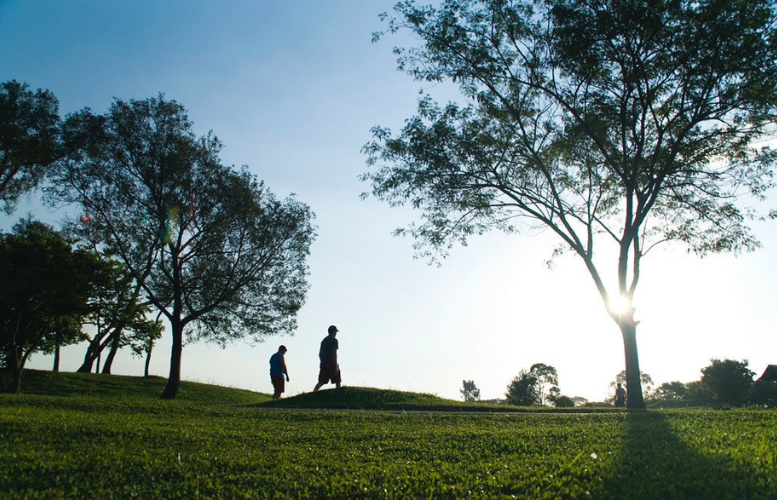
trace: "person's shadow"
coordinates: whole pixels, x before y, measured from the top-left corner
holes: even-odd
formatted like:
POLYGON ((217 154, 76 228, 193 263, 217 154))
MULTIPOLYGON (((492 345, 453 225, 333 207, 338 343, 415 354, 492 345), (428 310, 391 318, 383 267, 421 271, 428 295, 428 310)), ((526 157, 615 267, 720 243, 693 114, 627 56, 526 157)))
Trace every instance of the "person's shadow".
MULTIPOLYGON (((726 440, 731 439, 729 427, 737 426, 736 435, 745 423, 736 422, 736 414, 730 414, 732 420, 720 419, 719 415, 699 413, 697 418, 691 418, 687 415, 674 415, 653 411, 639 411, 626 414, 622 449, 618 454, 620 459, 606 475, 601 489, 592 498, 644 499, 777 499, 777 443, 764 454, 761 446, 762 456, 740 456, 746 453, 738 446, 726 447, 726 440), (756 471, 751 464, 760 461, 765 465, 756 471)), ((765 439, 758 428, 753 428, 754 439, 765 439)))

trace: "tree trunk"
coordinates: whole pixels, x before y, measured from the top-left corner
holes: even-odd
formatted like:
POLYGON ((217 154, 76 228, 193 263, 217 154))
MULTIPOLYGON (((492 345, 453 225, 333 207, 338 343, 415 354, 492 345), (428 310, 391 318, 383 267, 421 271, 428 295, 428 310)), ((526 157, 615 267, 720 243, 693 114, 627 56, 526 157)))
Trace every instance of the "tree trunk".
POLYGON ((149 376, 149 371, 153 346, 153 345, 148 348, 145 364, 144 377, 148 378, 149 376))
POLYGON ((60 366, 60 346, 56 346, 54 354, 54 359, 52 371, 55 372, 59 372, 60 366))
POLYGON ((21 379, 23 368, 11 367, 10 370, 12 374, 11 382, 9 380, 9 385, 5 388, 5 392, 13 394, 18 394, 20 390, 21 379))
POLYGON ((643 396, 641 382, 641 374, 639 366, 638 352, 636 336, 636 323, 633 319, 633 313, 628 315, 624 314, 618 322, 620 328, 623 336, 625 354, 626 374, 627 407, 635 409, 644 409, 646 408, 643 396))
POLYGON ((166 386, 162 395, 162 399, 174 399, 178 394, 180 383, 181 368, 182 348, 183 324, 179 321, 171 321, 172 344, 170 370, 168 381, 166 386))
POLYGON ((116 329, 112 332, 111 339, 111 348, 107 358, 103 366, 102 373, 105 374, 110 374, 111 372, 112 364, 117 353, 120 347, 120 342, 123 331, 122 329, 116 329))
POLYGON ((93 366, 95 360, 97 356, 96 354, 98 341, 97 343, 96 338, 90 342, 85 355, 82 365, 78 368, 77 372, 82 373, 91 373, 93 366))

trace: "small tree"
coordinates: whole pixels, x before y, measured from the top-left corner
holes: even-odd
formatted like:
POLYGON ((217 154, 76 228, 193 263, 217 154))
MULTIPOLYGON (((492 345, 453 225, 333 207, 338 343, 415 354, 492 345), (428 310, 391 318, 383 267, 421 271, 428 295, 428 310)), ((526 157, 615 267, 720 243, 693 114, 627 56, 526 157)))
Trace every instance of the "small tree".
POLYGON ((460 392, 465 402, 475 402, 480 400, 480 389, 475 385, 474 381, 462 380, 463 387, 460 392))
POLYGON ((521 372, 512 380, 508 386, 505 395, 508 404, 519 406, 531 406, 540 403, 540 397, 538 387, 538 381, 535 375, 530 372, 522 369, 521 372))
POLYGON ((702 382, 714 395, 718 403, 734 406, 743 406, 748 400, 754 383, 752 377, 756 374, 748 369, 748 360, 738 361, 728 359, 722 360, 712 359, 710 365, 702 369, 702 382))
POLYGON ((690 396, 690 392, 684 383, 677 381, 663 383, 657 387, 651 395, 650 399, 661 401, 677 401, 686 399, 690 396))
POLYGON ((537 388, 539 396, 539 404, 544 405, 548 401, 553 401, 560 393, 558 386, 558 379, 557 370, 552 366, 541 363, 536 363, 530 367, 530 373, 537 379, 537 388))
POLYGON ((141 357, 145 356, 144 371, 144 377, 148 377, 152 352, 157 340, 161 338, 164 326, 157 315, 157 319, 153 321, 147 320, 132 325, 128 340, 133 356, 141 357))

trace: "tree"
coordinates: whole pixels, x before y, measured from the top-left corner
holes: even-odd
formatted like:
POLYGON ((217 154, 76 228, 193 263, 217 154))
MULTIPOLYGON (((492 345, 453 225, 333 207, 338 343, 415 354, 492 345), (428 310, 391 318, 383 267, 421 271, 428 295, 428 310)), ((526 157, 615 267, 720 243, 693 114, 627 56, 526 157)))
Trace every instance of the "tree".
POLYGON ((74 250, 68 241, 46 224, 26 218, 16 224, 11 233, 0 235, 0 302, 0 347, 5 365, 13 374, 11 384, 4 390, 14 393, 19 392, 22 373, 29 357, 36 352, 51 353, 59 346, 78 342, 84 338, 81 329, 81 318, 88 312, 88 299, 91 287, 91 270, 94 263, 94 255, 88 252, 74 250))
POLYGON ((96 361, 99 370, 100 357, 105 348, 110 347, 110 353, 103 369, 103 373, 110 373, 112 360, 117 350, 127 343, 125 337, 135 324, 144 329, 145 317, 149 312, 147 305, 140 303, 140 286, 134 282, 132 276, 122 263, 108 256, 99 256, 94 270, 95 280, 90 305, 89 315, 85 318, 86 324, 93 326, 94 334, 88 344, 83 363, 77 372, 90 373, 96 361))
POLYGON ((133 334, 128 341, 133 355, 140 357, 145 356, 144 373, 144 377, 148 377, 152 351, 157 340, 160 339, 164 328, 162 323, 159 319, 159 314, 155 321, 146 321, 139 325, 134 325, 131 331, 133 334))
POLYGON ((71 222, 72 231, 90 241, 100 241, 105 251, 123 262, 142 291, 143 297, 169 321, 172 340, 170 375, 162 397, 173 398, 178 394, 184 340, 204 339, 224 346, 231 340, 245 338, 259 342, 268 335, 292 334, 296 327, 296 315, 303 303, 308 285, 306 260, 314 234, 311 210, 293 197, 280 201, 247 171, 223 166, 218 157, 221 145, 212 133, 198 139, 182 105, 161 96, 144 100, 115 101, 104 116, 96 117, 85 111, 67 118, 64 128, 65 142, 89 140, 60 163, 53 193, 57 199, 80 204, 84 212, 71 222))
POLYGON ((518 375, 509 383, 505 396, 508 404, 519 406, 531 406, 540 403, 540 398, 538 388, 538 382, 536 376, 530 372, 525 370, 521 370, 518 375))
POLYGON ((764 380, 757 380, 754 384, 752 390, 750 400, 752 404, 764 406, 773 408, 777 407, 777 382, 764 380))
POLYGON ((0 209, 11 214, 19 197, 26 192, 35 188, 43 178, 47 169, 59 156, 60 120, 57 99, 50 91, 39 89, 33 92, 28 85, 11 80, 0 84, 0 209))
POLYGON ((530 367, 530 373, 534 376, 537 381, 537 388, 539 399, 539 404, 544 405, 546 401, 554 401, 560 395, 560 391, 558 387, 558 379, 557 370, 552 366, 541 363, 537 363, 530 367))
POLYGON ((722 360, 712 359, 711 364, 701 370, 702 374, 701 382, 712 392, 719 403, 734 406, 743 406, 748 400, 754 383, 752 378, 756 374, 748 369, 748 361, 722 360))
POLYGON ((475 385, 474 381, 462 380, 463 387, 460 391, 465 402, 475 402, 480 400, 480 389, 475 385))
POLYGON ((370 169, 361 179, 371 183, 371 194, 395 207, 407 203, 422 212, 422 220, 396 232, 413 236, 419 253, 434 260, 445 256, 451 246, 492 229, 512 234, 526 227, 546 227, 560 239, 554 255, 568 251, 582 259, 607 312, 620 329, 623 340, 629 407, 644 408, 638 356, 634 299, 640 279, 642 258, 658 243, 677 240, 698 253, 752 250, 759 245, 746 224, 752 212, 736 203, 743 193, 761 199, 773 183, 775 154, 762 140, 772 136, 777 93, 776 5, 770 0, 680 0, 579 2, 575 0, 446 0, 438 7, 420 7, 411 1, 398 3, 387 31, 409 30, 424 45, 407 49, 397 48, 399 67, 421 82, 451 82, 460 88, 460 100, 440 107, 428 94, 420 98, 417 115, 407 120, 398 136, 386 128, 374 127, 373 140, 364 147, 370 169))
POLYGON ((651 399, 662 401, 680 401, 688 398, 691 394, 687 387, 684 383, 677 381, 672 381, 674 382, 663 383, 657 387, 652 395, 651 399))

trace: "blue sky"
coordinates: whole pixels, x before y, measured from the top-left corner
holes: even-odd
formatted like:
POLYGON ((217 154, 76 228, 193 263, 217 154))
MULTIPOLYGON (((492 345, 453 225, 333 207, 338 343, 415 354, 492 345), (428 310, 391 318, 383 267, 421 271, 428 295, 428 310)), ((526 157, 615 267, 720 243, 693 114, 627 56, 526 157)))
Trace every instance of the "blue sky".
MULTIPOLYGON (((310 251, 311 288, 294 337, 272 338, 254 347, 238 342, 224 350, 203 343, 185 346, 182 378, 271 392, 267 359, 284 342, 291 376, 287 396, 311 390, 316 381, 318 345, 330 323, 340 327, 340 359, 345 384, 419 391, 458 399, 462 379, 474 380, 486 398, 502 397, 508 383, 520 370, 540 361, 558 368, 562 394, 597 400, 608 395, 608 384, 623 367, 623 346, 618 328, 607 316, 581 262, 571 256, 560 258, 552 270, 544 265, 556 242, 548 232, 507 237, 495 234, 473 239, 468 247, 455 249, 440 268, 413 259, 412 240, 391 237, 392 230, 411 221, 417 214, 358 197, 368 187, 356 178, 367 169, 360 149, 370 138, 369 129, 376 124, 397 129, 413 114, 419 90, 441 93, 444 88, 420 84, 397 70, 391 47, 410 40, 391 37, 371 44, 372 33, 382 27, 377 15, 392 8, 394 1, 372 0, 206 1, 0 0, 0 81, 15 79, 55 93, 63 115, 86 106, 103 113, 114 98, 147 98, 161 93, 186 105, 199 135, 212 129, 225 145, 222 155, 225 164, 246 165, 280 197, 293 193, 316 212, 319 237, 310 251)), ((777 308, 773 307, 777 281, 777 225, 771 221, 753 226, 764 247, 753 254, 714 256, 700 260, 677 248, 658 250, 643 260, 643 276, 636 300, 641 367, 657 382, 697 380, 711 358, 747 359, 758 374, 777 359, 777 308)), ((0 217, 0 229, 5 230, 28 211, 53 224, 64 214, 46 209, 32 195, 9 217, 0 217)), ((153 355, 151 373, 166 376, 169 366, 169 337, 164 337, 153 355)), ((120 352, 114 373, 142 375, 143 361, 120 352)), ((78 368, 85 346, 65 348, 64 371, 78 368)), ((51 358, 37 354, 29 366, 49 369, 51 358)))

